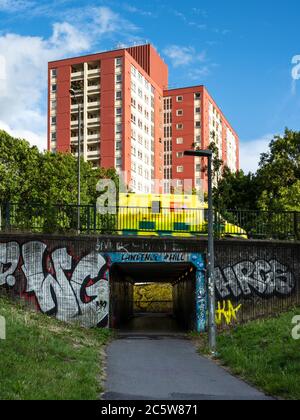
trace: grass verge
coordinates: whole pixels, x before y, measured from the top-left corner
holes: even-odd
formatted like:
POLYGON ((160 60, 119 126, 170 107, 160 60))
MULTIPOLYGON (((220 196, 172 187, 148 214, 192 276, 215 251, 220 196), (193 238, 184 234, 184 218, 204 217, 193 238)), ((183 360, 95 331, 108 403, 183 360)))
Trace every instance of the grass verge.
MULTIPOLYGON (((292 330, 294 327, 292 320, 294 316, 300 315, 300 308, 295 308, 294 310, 280 315, 275 318, 251 322, 245 325, 239 326, 232 330, 218 334, 218 357, 224 366, 229 367, 232 373, 241 377, 269 395, 280 398, 294 400, 300 400, 300 340, 294 340, 292 336, 292 330)), ((201 353, 207 354, 207 340, 203 337, 198 343, 201 353)))
POLYGON ((19 304, 13 303, 0 296, 0 316, 5 317, 6 323, 6 340, 0 340, 0 400, 92 400, 99 399, 99 395, 102 391, 100 383, 103 372, 103 347, 110 337, 110 331, 101 329, 84 329, 79 326, 66 324, 41 314, 26 309, 19 304))

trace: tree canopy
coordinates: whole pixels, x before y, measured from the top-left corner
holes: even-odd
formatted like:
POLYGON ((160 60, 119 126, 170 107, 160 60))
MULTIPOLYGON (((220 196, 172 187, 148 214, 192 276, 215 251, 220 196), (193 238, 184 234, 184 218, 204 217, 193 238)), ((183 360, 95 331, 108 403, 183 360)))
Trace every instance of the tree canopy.
MULTIPOLYGON (((5 202, 47 204, 73 204, 77 202, 77 160, 71 153, 53 153, 47 152, 41 153, 36 147, 32 147, 26 140, 14 138, 4 131, 0 130, 0 201, 5 202)), ((91 165, 82 159, 81 164, 81 200, 82 204, 94 204, 97 198, 96 185, 99 180, 105 178, 113 179, 118 183, 116 171, 113 169, 93 169, 91 165)))
POLYGON ((275 136, 269 145, 269 150, 262 154, 257 172, 246 174, 242 171, 232 174, 226 166, 223 171, 223 177, 214 191, 214 197, 215 205, 224 209, 241 210, 245 209, 258 210, 281 211, 300 211, 300 132, 298 132, 286 129, 283 136, 275 136))

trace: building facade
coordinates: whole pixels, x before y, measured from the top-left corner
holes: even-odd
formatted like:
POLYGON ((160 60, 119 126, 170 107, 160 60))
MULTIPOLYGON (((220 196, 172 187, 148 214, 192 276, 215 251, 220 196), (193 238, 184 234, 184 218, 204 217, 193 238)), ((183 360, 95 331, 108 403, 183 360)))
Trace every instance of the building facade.
POLYGON ((233 173, 239 169, 239 140, 237 135, 217 105, 204 86, 194 86, 190 87, 164 91, 164 146, 165 150, 164 165, 164 188, 165 192, 169 192, 172 188, 183 187, 185 182, 190 182, 192 189, 207 191, 207 175, 205 159, 184 156, 184 150, 199 149, 207 149, 213 141, 218 149, 218 157, 233 173))
POLYGON ((197 146, 206 148, 214 137, 220 151, 220 156, 232 171, 239 169, 238 137, 216 104, 203 86, 173 90, 168 90, 168 67, 150 44, 51 62, 48 66, 48 150, 55 152, 72 152, 76 157, 78 152, 79 112, 81 117, 81 155, 95 167, 115 168, 118 172, 123 174, 127 186, 136 193, 166 192, 170 190, 170 181, 175 179, 178 187, 186 179, 190 179, 194 188, 206 188, 207 181, 202 162, 197 159, 184 157, 182 151, 197 146), (72 86, 74 93, 69 93, 72 86))

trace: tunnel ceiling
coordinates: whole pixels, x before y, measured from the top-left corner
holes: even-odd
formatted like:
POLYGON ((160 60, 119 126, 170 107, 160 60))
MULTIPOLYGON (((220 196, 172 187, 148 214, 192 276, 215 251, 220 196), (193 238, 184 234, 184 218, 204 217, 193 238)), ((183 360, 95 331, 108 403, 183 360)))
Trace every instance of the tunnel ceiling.
POLYGON ((175 283, 183 276, 190 273, 190 271, 194 269, 191 264, 185 263, 176 263, 172 264, 160 263, 153 263, 149 264, 141 263, 134 264, 120 264, 116 265, 117 269, 122 276, 131 278, 135 283, 150 282, 158 282, 175 283))

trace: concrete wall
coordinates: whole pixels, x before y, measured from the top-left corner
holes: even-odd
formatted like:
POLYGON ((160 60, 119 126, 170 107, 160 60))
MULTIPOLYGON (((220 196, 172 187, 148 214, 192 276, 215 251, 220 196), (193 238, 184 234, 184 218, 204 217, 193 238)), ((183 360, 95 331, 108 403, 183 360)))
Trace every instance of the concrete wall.
POLYGON ((196 288, 195 273, 191 273, 189 276, 177 283, 173 286, 173 290, 174 314, 179 323, 183 329, 188 330, 193 330, 195 325, 196 320, 195 301, 196 288))
MULTIPOLYGON (((22 298, 39 310, 63 320, 78 320, 85 326, 97 325, 101 327, 108 325, 109 303, 109 274, 111 262, 108 254, 127 252, 183 252, 188 253, 195 252, 202 253, 206 251, 207 241, 197 240, 146 238, 96 237, 76 237, 18 234, 0 234, 0 285, 2 291, 15 298, 22 298)), ((300 243, 232 240, 216 241, 216 289, 218 302, 217 313, 218 320, 221 325, 228 325, 275 313, 296 304, 300 304, 300 243)), ((181 310, 185 309, 182 303, 181 310)))

